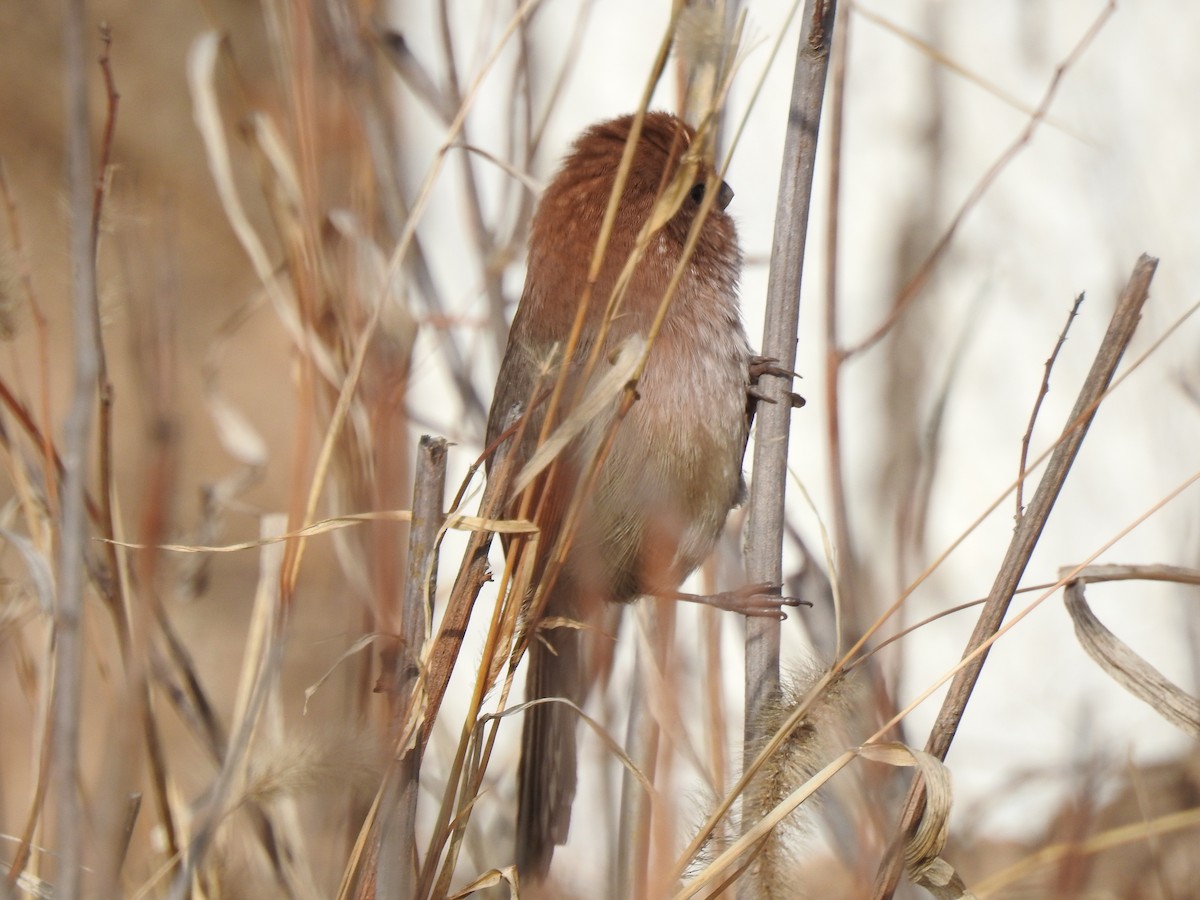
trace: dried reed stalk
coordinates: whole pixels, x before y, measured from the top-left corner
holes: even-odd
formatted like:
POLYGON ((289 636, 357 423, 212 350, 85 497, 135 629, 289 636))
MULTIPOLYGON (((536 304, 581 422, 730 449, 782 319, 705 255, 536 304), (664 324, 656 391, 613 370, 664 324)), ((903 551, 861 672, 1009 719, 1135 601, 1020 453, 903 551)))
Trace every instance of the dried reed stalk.
POLYGON ((57 788, 57 845, 58 861, 55 895, 71 900, 81 896, 83 868, 83 808, 78 792, 83 663, 83 593, 86 582, 87 524, 85 503, 88 455, 99 374, 95 245, 92 227, 92 176, 85 29, 88 20, 85 0, 69 0, 63 20, 66 66, 67 175, 70 213, 74 381, 70 408, 64 423, 62 445, 64 474, 54 630, 55 640, 53 717, 53 778, 57 788))
MULTIPOLYGON (((762 352, 788 370, 795 368, 800 293, 819 128, 837 0, 806 0, 793 81, 775 222, 762 352)), ((792 410, 785 378, 766 374, 760 384, 765 393, 781 395, 775 404, 759 404, 746 536, 746 566, 749 582, 781 583, 789 427, 792 410)), ((776 698, 779 682, 780 623, 764 617, 747 620, 745 675, 745 759, 748 764, 764 738, 758 725, 761 711, 776 698)))

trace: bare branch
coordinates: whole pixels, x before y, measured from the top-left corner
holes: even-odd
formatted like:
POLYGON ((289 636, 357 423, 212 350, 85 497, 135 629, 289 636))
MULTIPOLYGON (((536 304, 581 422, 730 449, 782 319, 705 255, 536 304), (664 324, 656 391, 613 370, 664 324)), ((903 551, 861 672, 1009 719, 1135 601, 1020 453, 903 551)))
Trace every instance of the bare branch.
POLYGON ((1067 319, 1049 358, 1046 360, 1042 382, 1031 413, 1028 427, 1022 439, 1018 475, 1016 486, 1016 507, 1015 520, 1019 521, 1023 513, 1023 490, 1025 478, 1027 474, 1027 461, 1032 435, 1041 406, 1049 391, 1050 376, 1057 357, 1065 342, 1069 329, 1081 306, 1085 296, 1082 291, 1076 298, 1067 319))
MULTIPOLYGON (((819 128, 836 6, 835 0, 806 0, 798 49, 784 150, 770 271, 762 353, 786 369, 795 369, 800 291, 819 128)), ((776 583, 782 582, 782 549, 788 441, 792 407, 789 401, 763 405, 759 408, 746 536, 746 567, 749 582, 776 583)), ((747 620, 746 643, 746 748, 762 744, 753 724, 762 705, 778 691, 779 621, 762 618, 747 620)), ((767 373, 759 385, 768 393, 788 391, 787 378, 767 373)))
POLYGON ((57 787, 57 824, 59 866, 55 896, 73 900, 82 893, 83 813, 78 786, 83 653, 83 591, 86 580, 86 500, 87 456, 100 365, 97 352, 97 295, 89 188, 92 183, 84 29, 87 22, 86 0, 67 0, 63 23, 67 73, 66 84, 67 175, 70 211, 70 255, 72 271, 72 296, 74 381, 70 408, 64 424, 62 444, 64 475, 55 621, 53 731, 53 780, 57 787))

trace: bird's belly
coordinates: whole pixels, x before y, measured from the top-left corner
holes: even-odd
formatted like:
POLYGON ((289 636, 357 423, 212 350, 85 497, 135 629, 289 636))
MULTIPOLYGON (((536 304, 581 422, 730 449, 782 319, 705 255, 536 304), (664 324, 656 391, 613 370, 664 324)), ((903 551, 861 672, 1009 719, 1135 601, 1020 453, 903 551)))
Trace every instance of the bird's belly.
MULTIPOLYGON (((671 591, 709 555, 721 533, 729 510, 739 502, 742 489, 742 461, 746 440, 747 351, 736 345, 719 354, 711 348, 688 348, 685 371, 673 365, 655 365, 654 354, 638 387, 639 398, 617 432, 589 505, 591 525, 584 532, 605 536, 600 542, 586 541, 599 556, 610 599, 624 601, 639 594, 671 591)), ((679 354, 658 357, 676 360, 679 354)))

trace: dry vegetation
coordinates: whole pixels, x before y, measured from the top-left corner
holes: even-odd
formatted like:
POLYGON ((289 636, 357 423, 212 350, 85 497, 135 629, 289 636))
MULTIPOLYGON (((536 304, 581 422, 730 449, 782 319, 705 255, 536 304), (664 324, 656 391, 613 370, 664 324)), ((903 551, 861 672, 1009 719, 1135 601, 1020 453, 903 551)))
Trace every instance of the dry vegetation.
MULTIPOLYGON (((538 3, 486 4, 472 31, 431 0, 438 43, 413 48, 371 3, 96 0, 79 26, 83 55, 65 56, 58 4, 0 4, 0 151, 5 209, 0 217, 0 448, 3 593, 0 611, 0 897, 436 897, 517 892, 510 844, 520 689, 522 575, 485 556, 492 531, 527 532, 522 522, 502 522, 475 469, 493 374, 519 284, 525 226, 551 159, 545 131, 592 19, 583 14, 573 35, 537 29, 538 3), (63 178, 74 120, 62 114, 73 64, 87 77, 91 177, 74 195, 63 178), (81 361, 98 366, 82 396, 94 419, 69 418, 81 361), (480 91, 508 130, 477 143, 480 91), (96 288, 79 292, 79 270, 92 268, 96 288)), ((1015 484, 989 511, 1018 509, 1010 543, 989 547, 991 587, 962 663, 935 682, 901 685, 904 654, 921 654, 926 632, 904 606, 944 557, 928 543, 947 393, 923 352, 935 280, 961 225, 1045 123, 1047 109, 1112 11, 1104 9, 1059 66, 1019 132, 948 218, 918 207, 893 245, 900 279, 891 306, 853 342, 838 329, 839 169, 819 170, 829 205, 812 213, 825 236, 824 315, 825 359, 798 359, 800 371, 824 370, 805 413, 823 423, 830 483, 822 531, 767 519, 761 497, 799 491, 771 434, 787 435, 786 405, 760 410, 752 507, 732 518, 751 537, 750 580, 784 576, 789 593, 813 602, 804 634, 788 625, 781 640, 820 660, 773 691, 779 651, 750 652, 753 778, 741 779, 741 700, 730 690, 744 629, 733 617, 645 602, 626 618, 612 676, 589 708, 589 761, 571 843, 561 851, 550 896, 712 896, 736 883, 744 896, 886 897, 906 869, 900 893, 990 897, 1191 897, 1199 880, 1200 758, 1194 751, 1149 767, 1088 755, 1073 772, 1052 767, 1020 776, 1014 791, 1054 778, 1067 796, 1050 823, 999 841, 967 814, 946 825, 951 802, 945 757, 993 641, 1021 642, 1013 624, 1048 597, 1062 597, 1095 664, 1193 739, 1200 733, 1199 706, 1092 618, 1083 587, 1102 582, 1200 584, 1184 546, 1126 567, 1063 559, 1059 582, 1028 587, 1025 568, 1109 387, 1157 351, 1126 355, 1156 267, 1144 257, 1091 315, 1091 366, 1072 409, 1048 426, 1039 395, 1026 437, 1013 436, 1015 484), (845 383, 869 356, 890 416, 883 488, 847 499, 845 383), (952 680, 932 734, 908 725, 913 705, 952 680), (884 520, 898 564, 880 559, 854 521, 884 520), (798 809, 820 788, 822 845, 807 846, 798 809), (1005 618, 1018 589, 1039 598, 1005 618)), ((725 27, 691 15, 687 51, 666 62, 656 103, 719 112, 726 148, 736 140, 744 108, 721 108, 725 27)), ((796 103, 826 101, 820 141, 839 160, 846 95, 845 41, 862 20, 841 4, 826 92, 823 53, 808 59, 796 103)), ((763 350, 791 364, 802 228, 778 233, 763 350)), ((732 534, 724 555, 701 575, 724 586, 742 581, 732 534)), ((781 187, 782 220, 807 218, 807 183, 781 187)), ((935 107, 927 148, 931 198, 943 152, 935 107)), ((749 66, 738 103, 758 103, 749 66)), ((763 42, 781 67, 793 48, 763 42)), ((798 137, 786 150, 800 160, 813 148, 798 137)), ((953 587, 942 612, 971 590, 953 587)))

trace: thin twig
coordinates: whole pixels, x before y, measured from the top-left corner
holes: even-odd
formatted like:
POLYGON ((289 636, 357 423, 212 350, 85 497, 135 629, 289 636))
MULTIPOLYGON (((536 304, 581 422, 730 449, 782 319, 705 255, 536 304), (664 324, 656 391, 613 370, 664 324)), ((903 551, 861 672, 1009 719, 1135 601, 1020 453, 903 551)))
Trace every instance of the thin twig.
POLYGON ((110 54, 112 43, 112 33, 107 23, 100 23, 100 39, 103 45, 103 49, 98 61, 103 77, 105 87, 107 104, 106 116, 101 138, 93 192, 91 231, 94 242, 98 242, 102 221, 104 203, 107 194, 108 176, 108 169, 110 162, 120 98, 112 71, 110 54))
MULTIPOLYGON (((99 497, 101 508, 100 527, 106 540, 107 576, 100 586, 114 621, 123 654, 128 654, 129 630, 122 581, 118 576, 117 547, 110 542, 115 537, 116 527, 113 500, 116 489, 113 462, 113 387, 109 376, 98 302, 93 309, 96 360, 98 364, 97 382, 99 406, 97 437, 99 464, 99 497)), ((93 265, 97 265, 104 204, 107 197, 110 174, 110 162, 120 98, 112 71, 110 55, 112 38, 110 30, 106 23, 101 25, 100 32, 103 49, 99 60, 106 91, 107 109, 100 147, 93 194, 91 226, 93 265)))
MULTIPOLYGON (((986 603, 987 597, 982 597, 940 610, 914 623, 906 625, 899 631, 873 646, 859 657, 846 664, 845 671, 850 671, 886 647, 919 630, 937 621, 949 616, 986 603)), ((1053 583, 1043 583, 1019 588, 1013 593, 1018 594, 1047 589, 1053 583)))
POLYGON ((1026 466, 1033 432, 1040 409, 1050 387, 1050 376, 1058 355, 1065 342, 1070 328, 1081 307, 1085 295, 1082 291, 1076 298, 1069 313, 1068 318, 1044 367, 1044 373, 1039 392, 1032 409, 1028 427, 1022 439, 1015 499, 1016 509, 1014 520, 1019 522, 1024 512, 1023 497, 1023 489, 1027 470, 1026 466))
MULTIPOLYGON (((37 339, 40 379, 40 396, 38 406, 43 423, 51 421, 49 376, 50 378, 48 323, 34 287, 27 251, 23 241, 20 215, 10 187, 5 162, 0 158, 0 192, 3 196, 10 227, 13 249, 19 261, 21 282, 37 334, 37 339)), ((0 401, 17 420, 23 430, 40 451, 48 509, 53 516, 57 513, 60 485, 63 475, 63 465, 49 429, 43 430, 30 410, 4 380, 0 378, 0 401)), ((89 516, 93 521, 98 521, 99 511, 89 494, 85 500, 89 516)))
MULTIPOLYGON (((964 654, 969 656, 994 637, 1000 626, 1016 589, 1100 403, 1139 320, 1158 261, 1144 254, 1138 261, 1114 311, 1110 324, 1068 420, 1067 430, 1052 454, 1027 512, 1018 523, 1012 541, 964 654)), ((956 674, 926 745, 926 751, 944 760, 987 655, 986 649, 978 654, 956 674)), ((923 790, 916 781, 910 789, 900 827, 900 838, 894 842, 879 871, 872 896, 884 900, 892 896, 903 867, 901 849, 920 820, 924 805, 923 790)))
MULTIPOLYGON (((175 294, 171 278, 172 261, 156 266, 152 270, 150 283, 143 288, 144 306, 134 318, 140 327, 136 329, 135 357, 140 361, 140 378, 147 385, 141 503, 136 534, 142 546, 132 554, 132 561, 112 543, 107 546, 111 586, 108 591, 126 617, 127 638, 122 634, 131 717, 140 720, 151 801, 163 839, 164 856, 174 860, 179 852, 179 830, 169 797, 171 780, 159 721, 156 716, 152 677, 157 661, 156 625, 169 644, 171 635, 159 590, 162 552, 158 547, 171 532, 171 509, 178 482, 179 439, 175 344, 168 298, 175 294), (123 602, 129 596, 137 596, 137 604, 123 602), (130 593, 134 584, 140 589, 136 595, 130 593)), ((123 538, 121 521, 111 513, 117 492, 110 461, 103 461, 101 481, 105 499, 105 519, 100 528, 108 534, 123 538)), ((111 459, 111 435, 104 433, 110 423, 101 418, 101 457, 111 459)), ((142 261, 120 253, 128 282, 142 261)), ((109 881, 101 881, 102 890, 112 891, 121 870, 106 871, 109 881)), ((133 239, 140 249, 148 244, 150 235, 142 233, 133 239)), ((166 245, 161 256, 169 259, 166 245)), ((145 255, 149 261, 160 257, 145 255)))

